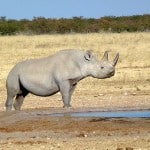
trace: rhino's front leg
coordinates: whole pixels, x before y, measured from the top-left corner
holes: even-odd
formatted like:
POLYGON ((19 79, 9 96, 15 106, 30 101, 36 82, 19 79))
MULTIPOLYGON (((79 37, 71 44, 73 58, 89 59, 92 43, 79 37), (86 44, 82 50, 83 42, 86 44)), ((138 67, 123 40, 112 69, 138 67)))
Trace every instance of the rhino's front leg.
POLYGON ((71 107, 70 103, 72 94, 75 88, 75 86, 72 86, 69 81, 64 81, 62 82, 61 82, 60 86, 60 90, 62 97, 62 98, 64 105, 63 107, 71 107))

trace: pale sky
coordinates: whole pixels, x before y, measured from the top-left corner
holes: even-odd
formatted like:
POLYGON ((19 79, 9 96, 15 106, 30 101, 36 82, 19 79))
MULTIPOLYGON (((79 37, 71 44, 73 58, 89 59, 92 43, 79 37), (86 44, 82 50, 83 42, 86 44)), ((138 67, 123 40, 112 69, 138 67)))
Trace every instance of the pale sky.
POLYGON ((33 19, 31 18, 36 17, 55 18, 69 18, 82 16, 86 18, 99 18, 105 16, 120 16, 137 15, 150 14, 150 0, 0 0, 0 16, 6 16, 7 19, 33 19))

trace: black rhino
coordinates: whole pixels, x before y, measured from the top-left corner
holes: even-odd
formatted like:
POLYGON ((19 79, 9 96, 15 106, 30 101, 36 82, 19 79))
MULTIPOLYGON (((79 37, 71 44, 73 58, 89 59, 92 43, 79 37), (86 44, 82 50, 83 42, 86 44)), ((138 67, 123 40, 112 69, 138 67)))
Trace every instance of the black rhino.
POLYGON ((97 60, 95 56, 93 55, 91 51, 73 50, 62 50, 55 54, 54 55, 39 59, 27 60, 19 63, 14 66, 8 75, 6 83, 7 93, 7 98, 5 106, 6 106, 6 110, 11 110, 13 105, 16 110, 20 110, 24 99, 27 95, 29 93, 40 96, 49 96, 54 94, 60 91, 63 101, 64 107, 71 107, 70 103, 72 94, 78 82, 86 77, 91 76, 95 78, 101 79, 108 78, 115 75, 115 67, 117 63, 119 57, 119 53, 117 53, 113 61, 111 62, 108 61, 108 52, 106 51, 101 61, 97 60), (14 97, 15 99, 14 105, 13 102, 14 97))

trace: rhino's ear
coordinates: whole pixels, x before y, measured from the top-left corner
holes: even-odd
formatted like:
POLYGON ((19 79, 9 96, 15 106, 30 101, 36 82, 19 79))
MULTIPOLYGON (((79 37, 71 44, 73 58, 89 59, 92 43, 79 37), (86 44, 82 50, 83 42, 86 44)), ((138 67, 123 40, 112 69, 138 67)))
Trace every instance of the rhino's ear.
POLYGON ((102 59, 104 61, 108 61, 108 51, 105 51, 104 55, 102 59))
POLYGON ((113 66, 116 66, 117 63, 119 58, 119 53, 117 53, 113 61, 113 66))
POLYGON ((92 50, 88 50, 88 52, 87 50, 84 56, 84 58, 86 61, 90 61, 92 58, 92 50))

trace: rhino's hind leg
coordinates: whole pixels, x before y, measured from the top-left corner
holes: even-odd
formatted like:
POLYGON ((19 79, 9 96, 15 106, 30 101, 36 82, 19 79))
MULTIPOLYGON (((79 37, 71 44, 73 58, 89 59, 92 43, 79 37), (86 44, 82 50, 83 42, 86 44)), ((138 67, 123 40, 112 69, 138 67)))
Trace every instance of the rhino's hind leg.
POLYGON ((10 94, 12 95, 7 94, 7 99, 5 104, 6 110, 6 111, 10 111, 12 108, 13 100, 16 95, 14 94, 15 95, 10 94))
POLYGON ((7 99, 5 104, 6 110, 6 111, 10 111, 12 109, 13 101, 16 96, 20 91, 20 88, 18 76, 12 71, 12 73, 11 71, 7 78, 6 82, 7 94, 7 99))
POLYGON ((23 103, 24 98, 23 95, 19 95, 19 93, 16 97, 16 98, 13 105, 15 109, 16 110, 20 110, 23 103))
POLYGON ((13 105, 16 111, 17 110, 21 110, 21 107, 23 103, 25 97, 28 93, 28 91, 25 91, 21 94, 17 94, 16 98, 13 105))
POLYGON ((5 104, 6 110, 6 111, 10 111, 12 108, 14 97, 16 97, 16 96, 19 91, 19 87, 18 86, 14 87, 9 85, 7 88, 7 99, 5 104))

